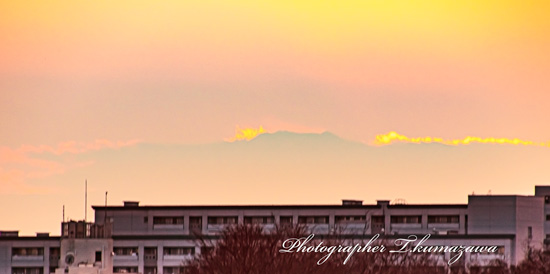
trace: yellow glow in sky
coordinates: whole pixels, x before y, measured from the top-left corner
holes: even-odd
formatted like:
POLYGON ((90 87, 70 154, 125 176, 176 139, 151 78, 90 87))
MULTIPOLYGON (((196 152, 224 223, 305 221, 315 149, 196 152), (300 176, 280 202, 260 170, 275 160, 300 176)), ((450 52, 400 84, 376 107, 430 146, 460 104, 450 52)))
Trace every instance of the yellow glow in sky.
POLYGON ((495 138, 493 137, 485 138, 468 136, 462 139, 445 139, 437 137, 415 137, 411 138, 397 133, 393 131, 386 134, 381 134, 376 136, 374 143, 378 145, 384 145, 401 142, 402 143, 439 143, 449 145, 466 145, 474 143, 489 144, 501 144, 514 145, 535 146, 550 147, 550 142, 536 142, 523 140, 516 138, 511 139, 505 138, 495 138))
POLYGON ((243 129, 237 126, 235 130, 235 136, 229 139, 226 140, 230 142, 231 142, 244 140, 249 141, 255 138, 259 135, 265 133, 267 133, 266 132, 261 125, 258 129, 252 128, 245 128, 243 129))

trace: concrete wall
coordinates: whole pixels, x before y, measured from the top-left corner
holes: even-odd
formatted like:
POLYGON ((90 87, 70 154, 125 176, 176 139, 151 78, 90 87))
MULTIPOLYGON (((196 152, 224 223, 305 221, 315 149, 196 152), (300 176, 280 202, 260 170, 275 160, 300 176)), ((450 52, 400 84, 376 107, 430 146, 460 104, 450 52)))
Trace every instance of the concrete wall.
POLYGON ((544 198, 535 196, 469 196, 468 210, 469 221, 469 225, 468 229, 470 234, 510 234, 515 235, 514 249, 515 251, 512 255, 512 265, 520 262, 525 256, 525 252, 528 245, 534 248, 542 248, 543 246, 545 224, 544 217, 544 198), (531 234, 529 238, 529 230, 531 234))
POLYGON ((43 273, 50 273, 50 248, 56 248, 60 247, 58 238, 51 238, 47 237, 43 238, 35 237, 16 237, 18 238, 4 239, 0 239, 0 274, 11 274, 11 267, 38 267, 43 268, 43 273), (40 247, 44 249, 43 255, 39 256, 13 256, 12 251, 13 248, 18 248, 21 247, 40 247))
POLYGON ((516 249, 517 251, 515 261, 516 263, 525 258, 525 252, 528 246, 537 249, 542 249, 545 235, 544 228, 544 197, 525 197, 517 196, 516 221, 516 249), (529 230, 531 230, 531 235, 529 235, 529 230))
POLYGON ((108 274, 112 273, 113 247, 113 239, 61 239, 61 251, 60 268, 73 268, 81 266, 88 269, 95 268, 99 274, 108 274), (101 262, 96 262, 96 252, 101 252, 101 262), (67 263, 67 256, 73 256, 74 259, 72 264, 67 263))
POLYGON ((468 228, 469 234, 515 234, 516 230, 516 196, 468 196, 468 228))

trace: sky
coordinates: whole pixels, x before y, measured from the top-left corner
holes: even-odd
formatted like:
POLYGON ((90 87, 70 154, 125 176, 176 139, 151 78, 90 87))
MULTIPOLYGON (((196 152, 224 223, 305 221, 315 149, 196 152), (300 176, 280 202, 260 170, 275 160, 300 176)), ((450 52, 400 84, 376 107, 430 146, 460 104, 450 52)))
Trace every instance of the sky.
MULTIPOLYGON (((345 140, 373 146, 377 135, 393 131, 411 137, 435 137, 452 140, 474 136, 482 138, 515 138, 536 142, 550 142, 550 51, 550 4, 545 1, 223 1, 70 1, 0 1, 0 229, 19 229, 30 234, 38 229, 57 232, 63 202, 74 218, 80 218, 83 182, 89 178, 95 203, 102 203, 104 190, 113 189, 113 203, 125 200, 123 192, 130 184, 111 168, 99 163, 129 160, 127 150, 148 145, 152 147, 206 146, 226 142, 234 137, 236 128, 263 128, 267 132, 288 131, 300 133, 320 133, 328 131, 345 140), (45 208, 36 221, 23 220, 28 216, 8 210, 10 203, 23 200, 28 208, 45 208)), ((550 182, 545 166, 550 148, 539 146, 532 166, 542 165, 532 182, 486 182, 483 188, 532 194, 532 185, 550 182)), ((331 187, 321 187, 316 195, 290 199, 273 196, 265 199, 272 203, 336 203, 338 198, 329 195, 331 187)), ((176 174, 168 172, 161 176, 155 170, 166 170, 166 161, 150 162, 149 180, 177 181, 176 174)), ((161 194, 156 198, 147 197, 150 190, 142 181, 133 198, 155 204, 165 203, 161 194)), ((205 159, 198 168, 206 173, 220 168, 218 161, 205 159)), ((476 169, 474 176, 489 178, 499 172, 497 168, 476 169)), ((319 172, 312 165, 298 171, 289 167, 286 172, 298 176, 319 172)), ((245 179, 235 187, 234 193, 263 179, 257 177, 245 179)), ((191 184, 212 186, 215 179, 197 176, 191 184)), ((438 202, 433 196, 419 194, 407 199, 422 202, 438 202)), ((258 201, 238 196, 223 203, 244 204, 258 201)), ((464 202, 469 192, 462 192, 451 201, 464 202)), ((439 187, 441 183, 436 177, 429 179, 428 186, 439 187)), ((371 190, 364 198, 376 197, 384 190, 371 190)), ((218 201, 206 198, 195 202, 214 203, 218 201)), ((185 186, 171 184, 175 189, 185 192, 185 186)), ((363 184, 350 178, 349 186, 363 184)), ((199 195, 207 193, 206 189, 192 193, 199 195)), ((422 176, 412 170, 409 177, 422 176)), ((200 156, 216 155, 215 150, 200 156)))

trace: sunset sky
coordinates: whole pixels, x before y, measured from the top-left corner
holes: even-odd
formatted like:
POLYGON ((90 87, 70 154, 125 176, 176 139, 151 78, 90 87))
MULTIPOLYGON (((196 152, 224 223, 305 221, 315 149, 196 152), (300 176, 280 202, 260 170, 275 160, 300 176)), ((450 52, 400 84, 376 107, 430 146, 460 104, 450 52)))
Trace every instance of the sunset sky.
MULTIPOLYGON (((305 133, 321 133, 327 131, 351 143, 374 147, 375 136, 393 131, 411 137, 435 137, 452 140, 473 136, 484 138, 515 138, 542 143, 550 142, 550 1, 263 1, 0 1, 0 229, 18 229, 28 234, 41 230, 58 234, 62 205, 66 204, 68 216, 82 219, 84 179, 90 181, 90 204, 102 204, 107 189, 113 204, 120 204, 123 199, 133 199, 152 204, 336 203, 347 194, 371 203, 377 198, 403 198, 413 202, 464 202, 472 191, 532 194, 533 184, 550 184, 550 147, 533 147, 526 151, 501 152, 497 149, 514 145, 489 145, 491 153, 530 158, 511 181, 491 181, 503 170, 487 162, 462 179, 485 178, 440 199, 461 182, 447 186, 443 180, 456 175, 449 167, 486 157, 487 149, 472 149, 461 159, 449 158, 448 166, 440 166, 431 177, 424 177, 428 166, 408 170, 402 180, 421 180, 431 191, 405 192, 393 197, 383 188, 371 188, 358 195, 356 188, 334 192, 334 186, 318 185, 310 195, 288 196, 267 193, 262 199, 238 194, 244 189, 274 178, 237 173, 266 168, 250 160, 248 169, 228 170, 220 159, 238 163, 239 150, 227 153, 225 143, 234 137, 236 127, 305 133), (166 167, 174 164, 165 149, 199 148, 200 152, 181 151, 201 159, 188 159, 181 163, 196 164, 198 172, 227 174, 228 178, 195 175, 184 184, 179 184, 180 174, 166 167), (132 165, 117 170, 116 165, 157 154, 137 176, 129 175, 132 165), (234 185, 219 195, 213 187, 226 180, 234 185), (146 185, 164 181, 167 191, 146 185), (172 192, 188 193, 194 197, 176 198, 172 192), (12 203, 26 207, 14 213, 12 203), (516 181, 524 175, 531 180, 516 181)), ((289 177, 323 179, 316 165, 284 166, 289 177)), ((364 182, 345 174, 347 166, 330 171, 333 178, 345 178, 347 186, 362 186, 364 182)), ((312 181, 292 185, 300 192, 311 192, 312 181)), ((284 193, 287 184, 273 184, 274 193, 284 193)), ((381 173, 375 177, 381 182, 390 178, 381 173)), ((389 162, 383 168, 392 174, 392 166, 389 162)), ((351 174, 360 174, 359 165, 351 174)), ((272 165, 278 162, 259 162, 272 165)))

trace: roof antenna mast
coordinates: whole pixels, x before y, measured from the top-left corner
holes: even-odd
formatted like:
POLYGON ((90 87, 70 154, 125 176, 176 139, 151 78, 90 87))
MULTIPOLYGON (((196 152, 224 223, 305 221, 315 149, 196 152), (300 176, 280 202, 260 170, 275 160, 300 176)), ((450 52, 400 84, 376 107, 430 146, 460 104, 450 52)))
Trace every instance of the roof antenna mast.
POLYGON ((84 221, 86 224, 87 220, 87 178, 85 181, 85 212, 84 221))

